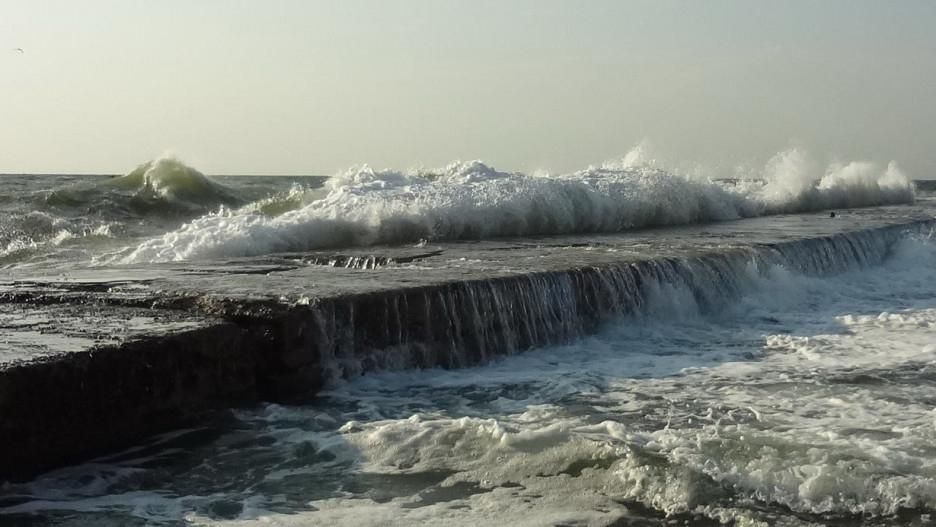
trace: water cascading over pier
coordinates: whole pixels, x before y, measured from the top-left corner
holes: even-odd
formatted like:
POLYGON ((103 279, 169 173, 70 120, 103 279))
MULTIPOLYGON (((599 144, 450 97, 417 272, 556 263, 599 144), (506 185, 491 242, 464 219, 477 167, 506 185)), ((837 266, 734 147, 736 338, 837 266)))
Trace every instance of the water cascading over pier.
POLYGON ((778 270, 815 276, 844 272, 881 263, 902 237, 928 234, 935 226, 931 215, 876 216, 851 223, 772 219, 751 220, 692 229, 674 229, 647 234, 598 236, 585 243, 575 238, 454 244, 431 249, 358 249, 354 254, 287 255, 196 264, 171 264, 97 272, 94 280, 17 277, 0 284, 0 324, 6 337, 0 350, 0 479, 29 477, 42 470, 126 446, 150 434, 199 420, 214 409, 261 400, 287 402, 305 400, 330 382, 382 369, 464 367, 538 347, 565 343, 591 333, 607 322, 638 323, 642 316, 667 316, 666 305, 676 317, 680 309, 714 314, 778 270))
POLYGON ((532 348, 564 343, 594 332, 600 324, 626 316, 647 314, 643 309, 655 296, 668 295, 702 313, 715 312, 753 286, 753 282, 766 276, 774 268, 810 275, 838 273, 878 264, 886 258, 896 239, 932 228, 931 222, 925 222, 702 253, 690 256, 666 257, 580 267, 559 271, 544 271, 480 280, 453 281, 448 283, 324 299, 289 315, 280 339, 270 344, 286 351, 280 355, 304 362, 283 364, 283 371, 298 368, 311 373, 309 386, 319 386, 334 377, 350 378, 373 370, 411 368, 459 368, 532 348))

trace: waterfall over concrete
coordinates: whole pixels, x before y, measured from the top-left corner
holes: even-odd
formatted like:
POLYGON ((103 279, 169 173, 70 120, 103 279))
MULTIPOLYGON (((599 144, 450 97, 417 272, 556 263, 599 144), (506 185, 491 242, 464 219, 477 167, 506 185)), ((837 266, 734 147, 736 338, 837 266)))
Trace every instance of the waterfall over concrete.
MULTIPOLYGON (((291 332, 302 349, 315 351, 289 353, 305 356, 312 369, 323 376, 316 384, 335 376, 347 378, 373 370, 434 367, 457 368, 537 347, 560 344, 591 333, 604 321, 643 313, 643 307, 653 295, 674 295, 704 311, 716 311, 751 287, 752 282, 776 266, 812 276, 838 273, 881 263, 887 256, 893 243, 902 237, 932 228, 932 221, 840 233, 822 237, 763 244, 684 256, 580 266, 566 270, 551 270, 478 280, 455 281, 429 286, 325 299, 290 317, 291 332)), ((364 268, 372 268, 374 259, 361 259, 364 268)))

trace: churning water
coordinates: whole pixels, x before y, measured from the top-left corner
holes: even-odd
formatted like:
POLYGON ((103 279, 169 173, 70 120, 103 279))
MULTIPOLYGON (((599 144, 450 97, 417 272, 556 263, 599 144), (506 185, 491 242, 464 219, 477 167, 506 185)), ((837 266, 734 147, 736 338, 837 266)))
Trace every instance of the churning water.
POLYGON ((77 265, 157 262, 379 244, 405 244, 495 237, 619 232, 643 227, 690 224, 823 209, 908 203, 914 200, 914 184, 892 163, 885 168, 863 162, 833 165, 818 173, 812 172, 804 154, 795 150, 778 154, 756 179, 716 181, 675 174, 646 164, 611 163, 567 175, 503 173, 480 162, 454 163, 440 170, 404 172, 357 167, 329 178, 210 178, 170 157, 148 162, 123 177, 72 177, 46 178, 3 176, 0 185, 0 265, 69 267, 77 265))
MULTIPOLYGON (((26 484, 7 484, 0 492, 0 525, 209 525, 213 526, 520 525, 934 525, 936 498, 936 241, 924 230, 833 276, 818 277, 781 263, 726 268, 735 289, 719 302, 699 302, 700 284, 659 278, 638 306, 605 324, 597 334, 565 345, 533 350, 467 369, 385 371, 336 382, 311 405, 242 408, 220 422, 167 435, 115 456, 53 472, 26 484)), ((53 266, 188 259, 338 246, 549 233, 609 232, 651 225, 691 223, 835 207, 905 202, 914 198, 913 186, 894 166, 881 170, 861 163, 834 167, 821 178, 722 183, 696 181, 649 168, 597 168, 566 176, 536 177, 499 173, 480 164, 456 165, 432 175, 358 170, 326 182, 294 180, 273 191, 227 180, 178 184, 150 175, 160 161, 121 179, 99 181, 81 191, 69 186, 67 206, 51 202, 56 192, 25 190, 44 216, 26 237, 27 207, 10 199, 1 206, 16 210, 6 239, 7 267, 53 266), (67 252, 68 241, 55 241, 57 227, 90 239, 67 252), (106 201, 112 205, 98 217, 73 212, 106 201)))

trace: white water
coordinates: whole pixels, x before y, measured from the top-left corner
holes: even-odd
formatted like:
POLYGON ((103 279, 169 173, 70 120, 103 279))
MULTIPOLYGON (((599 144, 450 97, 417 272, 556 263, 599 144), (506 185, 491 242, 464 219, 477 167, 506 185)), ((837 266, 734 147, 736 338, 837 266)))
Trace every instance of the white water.
POLYGON ((27 489, 34 498, 5 512, 64 510, 130 515, 150 521, 182 520, 201 525, 247 526, 364 525, 607 525, 622 518, 672 514, 690 520, 736 521, 738 525, 817 525, 831 518, 851 525, 870 517, 890 526, 924 521, 936 506, 936 286, 931 270, 936 266, 936 245, 930 238, 903 241, 882 267, 823 279, 802 277, 777 268, 769 277, 758 277, 745 296, 722 313, 699 313, 687 291, 662 287, 644 312, 577 344, 519 354, 483 367, 454 371, 409 371, 375 374, 335 387, 316 407, 269 407, 239 415, 247 431, 234 432, 196 453, 190 466, 174 469, 163 490, 140 490, 139 485, 116 484, 110 479, 141 480, 134 462, 68 470, 27 489), (218 514, 218 502, 235 503, 234 514, 218 514))
POLYGON ((649 226, 701 223, 780 213, 911 202, 913 198, 913 183, 892 163, 885 168, 864 162, 831 165, 823 171, 813 168, 804 153, 794 150, 778 154, 765 168, 759 180, 735 184, 700 179, 671 173, 645 164, 635 166, 633 158, 564 175, 504 173, 478 162, 454 163, 436 172, 377 171, 365 166, 331 177, 324 190, 313 190, 311 198, 284 197, 298 207, 273 217, 260 212, 269 204, 256 204, 199 217, 179 228, 120 253, 113 259, 125 263, 183 260, 378 244, 416 243, 422 240, 449 240, 551 234, 613 232, 649 226))

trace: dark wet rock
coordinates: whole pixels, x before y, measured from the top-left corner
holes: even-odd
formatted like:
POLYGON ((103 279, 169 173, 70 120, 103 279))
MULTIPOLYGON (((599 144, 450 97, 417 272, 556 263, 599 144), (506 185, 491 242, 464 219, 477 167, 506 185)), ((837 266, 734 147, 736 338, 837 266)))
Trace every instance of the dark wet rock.
POLYGON ((226 322, 208 319, 195 322, 179 319, 181 314, 98 307, 92 309, 56 308, 0 305, 4 335, 0 358, 0 477, 9 478, 28 476, 45 469, 80 460, 127 445, 148 435, 188 423, 203 416, 206 411, 256 399, 256 352, 244 330, 226 322), (11 326, 11 314, 15 323, 26 318, 31 324, 11 326), (19 350, 24 358, 10 358, 19 350), (133 328, 152 324, 145 330, 133 328))

